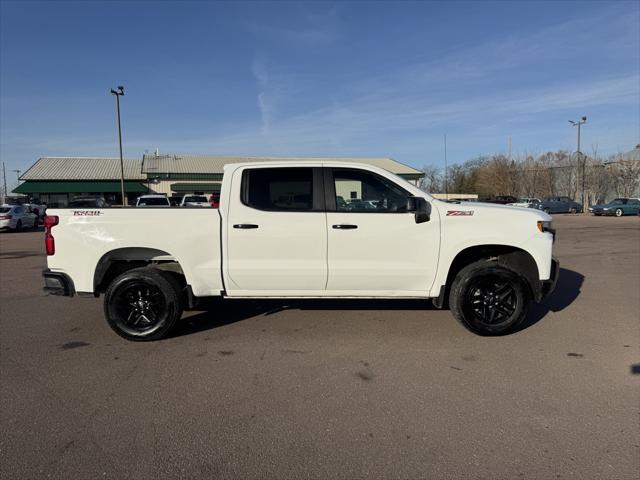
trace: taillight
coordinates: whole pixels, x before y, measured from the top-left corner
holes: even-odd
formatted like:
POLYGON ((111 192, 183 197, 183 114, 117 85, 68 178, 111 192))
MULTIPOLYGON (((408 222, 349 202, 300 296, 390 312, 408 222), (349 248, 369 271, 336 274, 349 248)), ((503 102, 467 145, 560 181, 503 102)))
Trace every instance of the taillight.
POLYGON ((0 220, 11 220, 12 218, 12 216, 10 215, 0 215, 0 220))
POLYGON ((50 256, 55 254, 55 241, 53 235, 52 237, 51 229, 59 223, 59 217, 46 215, 43 222, 45 229, 45 243, 46 255, 50 256))

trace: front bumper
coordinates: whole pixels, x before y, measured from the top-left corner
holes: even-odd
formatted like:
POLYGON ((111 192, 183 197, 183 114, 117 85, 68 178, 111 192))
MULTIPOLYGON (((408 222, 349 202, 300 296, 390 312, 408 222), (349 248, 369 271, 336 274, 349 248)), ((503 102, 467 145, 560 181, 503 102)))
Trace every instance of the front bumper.
POLYGON ((552 257, 552 262, 551 266, 550 279, 546 280, 540 282, 540 297, 539 302, 551 294, 554 290, 556 286, 558 280, 560 267, 559 262, 556 257, 552 257))
POLYGON ((64 273, 58 272, 54 272, 46 268, 42 273, 44 281, 44 286, 43 290, 49 294, 60 296, 72 296, 75 294, 75 290, 73 282, 69 276, 64 273))

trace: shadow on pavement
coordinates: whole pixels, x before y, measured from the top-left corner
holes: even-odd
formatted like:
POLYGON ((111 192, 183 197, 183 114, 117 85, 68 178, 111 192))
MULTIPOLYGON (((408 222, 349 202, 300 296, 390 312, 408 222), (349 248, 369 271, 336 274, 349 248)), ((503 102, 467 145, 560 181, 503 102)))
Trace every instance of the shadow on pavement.
MULTIPOLYGON (((402 299, 377 300, 373 299, 328 299, 288 300, 276 299, 244 300, 213 299, 203 302, 197 310, 206 310, 183 319, 178 326, 171 337, 176 337, 195 333, 220 327, 261 315, 268 316, 286 310, 294 309, 301 310, 407 310, 426 311, 435 309, 429 299, 418 299, 414 300, 402 299)), ((559 278, 554 292, 540 304, 534 304, 527 320, 517 331, 528 328, 543 319, 549 311, 557 312, 566 308, 579 296, 584 276, 574 271, 561 268, 559 278)))
POLYGON ((572 270, 560 268, 558 280, 554 291, 545 299, 541 303, 533 305, 530 312, 527 321, 517 330, 521 331, 533 325, 541 320, 550 312, 558 312, 563 310, 573 303, 580 294, 582 285, 585 277, 581 274, 572 270))

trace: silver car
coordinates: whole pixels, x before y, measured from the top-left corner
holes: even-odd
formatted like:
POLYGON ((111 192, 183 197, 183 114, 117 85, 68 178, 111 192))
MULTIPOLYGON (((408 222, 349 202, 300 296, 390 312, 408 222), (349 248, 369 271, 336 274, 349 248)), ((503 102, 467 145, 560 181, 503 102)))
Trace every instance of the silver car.
POLYGON ((3 205, 0 209, 0 229, 6 229, 19 231, 25 228, 36 228, 40 222, 37 214, 31 212, 29 206, 19 205, 3 205))

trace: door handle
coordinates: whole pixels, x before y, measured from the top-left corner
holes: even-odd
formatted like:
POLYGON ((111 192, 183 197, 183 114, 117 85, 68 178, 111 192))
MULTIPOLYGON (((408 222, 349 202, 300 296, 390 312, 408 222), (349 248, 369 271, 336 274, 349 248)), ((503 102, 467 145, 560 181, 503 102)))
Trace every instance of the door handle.
POLYGON ((240 229, 255 229, 259 228, 259 226, 255 224, 235 224, 234 223, 233 228, 240 229))
POLYGON ((331 227, 334 229, 345 229, 343 230, 352 229, 357 229, 358 227, 357 225, 349 224, 338 224, 331 227))

